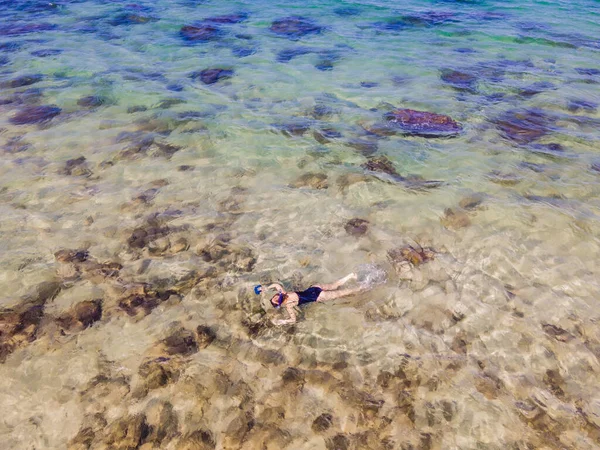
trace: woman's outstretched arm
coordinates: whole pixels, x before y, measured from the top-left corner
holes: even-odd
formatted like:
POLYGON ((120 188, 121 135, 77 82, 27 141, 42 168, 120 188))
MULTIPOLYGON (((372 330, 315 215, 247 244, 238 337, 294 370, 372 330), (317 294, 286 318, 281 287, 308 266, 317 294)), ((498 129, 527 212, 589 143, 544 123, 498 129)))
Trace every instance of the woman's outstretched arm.
POLYGON ((296 322, 296 314, 294 310, 294 306, 286 305, 286 309, 289 315, 289 319, 282 319, 272 322, 276 325, 283 325, 292 324, 296 322))

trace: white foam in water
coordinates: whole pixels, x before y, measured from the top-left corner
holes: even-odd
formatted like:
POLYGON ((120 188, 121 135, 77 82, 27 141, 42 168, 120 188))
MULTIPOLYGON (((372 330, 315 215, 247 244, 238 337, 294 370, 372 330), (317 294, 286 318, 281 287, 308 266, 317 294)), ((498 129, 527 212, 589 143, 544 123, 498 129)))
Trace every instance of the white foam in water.
POLYGON ((358 266, 356 270, 357 276, 357 280, 360 285, 368 288, 372 288, 378 285, 384 284, 387 280, 387 274, 385 270, 375 264, 363 264, 358 266))

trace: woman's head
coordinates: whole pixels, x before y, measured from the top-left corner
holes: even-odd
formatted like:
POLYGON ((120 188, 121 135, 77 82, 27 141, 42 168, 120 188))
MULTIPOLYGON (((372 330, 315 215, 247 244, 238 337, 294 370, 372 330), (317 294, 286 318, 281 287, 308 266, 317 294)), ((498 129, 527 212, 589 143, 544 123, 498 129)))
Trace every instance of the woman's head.
POLYGON ((280 293, 275 294, 270 300, 271 305, 275 308, 276 308, 280 307, 283 302, 284 301, 286 296, 287 295, 282 292, 278 292, 280 293))

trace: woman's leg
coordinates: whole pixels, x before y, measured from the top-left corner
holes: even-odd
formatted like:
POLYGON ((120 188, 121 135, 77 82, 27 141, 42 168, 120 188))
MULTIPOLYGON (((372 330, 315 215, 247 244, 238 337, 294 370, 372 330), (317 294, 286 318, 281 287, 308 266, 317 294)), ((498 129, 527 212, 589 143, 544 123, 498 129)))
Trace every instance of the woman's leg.
POLYGON ((351 273, 345 277, 333 283, 329 284, 319 284, 313 285, 320 288, 324 291, 333 291, 337 289, 352 279, 356 279, 357 277, 356 273, 351 273))
POLYGON ((361 287, 355 287, 355 288, 339 290, 335 291, 327 291, 323 290, 317 299, 317 302, 325 302, 331 300, 360 293, 366 290, 365 288, 361 287))

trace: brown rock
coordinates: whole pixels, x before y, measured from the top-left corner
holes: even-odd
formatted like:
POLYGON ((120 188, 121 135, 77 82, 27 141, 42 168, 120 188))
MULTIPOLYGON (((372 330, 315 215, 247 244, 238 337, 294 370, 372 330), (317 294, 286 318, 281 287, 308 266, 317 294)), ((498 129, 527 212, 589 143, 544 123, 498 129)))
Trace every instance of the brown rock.
POLYGON ((217 448, 211 433, 205 430, 197 430, 187 435, 180 440, 176 446, 176 450, 211 450, 217 448))
POLYGON ((133 450, 138 448, 144 441, 148 435, 149 429, 144 415, 136 415, 134 416, 126 416, 110 424, 107 430, 104 442, 109 448, 117 450, 133 450))
POLYGON ((348 221, 344 226, 345 231, 349 234, 356 237, 365 235, 368 230, 369 221, 364 219, 358 218, 353 218, 348 221))
POLYGON ((26 296, 26 300, 12 309, 0 310, 0 362, 4 362, 7 356, 11 354, 16 349, 34 341, 37 337, 38 332, 42 318, 44 314, 44 306, 47 301, 52 298, 58 293, 61 286, 50 282, 51 283, 42 283, 35 288, 26 296))
POLYGON ((148 406, 145 412, 149 430, 147 441, 153 443, 156 447, 161 448, 161 444, 169 442, 178 432, 178 420, 171 403, 164 401, 151 401, 148 406))
POLYGON ((448 116, 429 112, 419 111, 408 109, 397 109, 385 115, 386 120, 404 134, 417 136, 430 137, 450 137, 458 135, 462 130, 462 126, 457 122, 448 116))
POLYGON ((176 240, 171 246, 171 252, 174 253, 179 253, 183 251, 185 251, 189 249, 189 244, 187 240, 185 238, 181 237, 176 240))
POLYGON ((551 128, 551 119, 540 110, 515 110, 513 111, 508 111, 495 121, 496 125, 500 131, 502 136, 518 144, 527 144, 540 138, 550 132, 551 128))
POLYGON ((410 245, 405 245, 405 246, 389 250, 388 253, 388 257, 394 265, 398 265, 407 262, 417 267, 435 258, 435 252, 433 249, 426 247, 427 248, 420 247, 416 248, 410 245))
POLYGON ((468 210, 472 210, 476 208, 482 203, 484 199, 483 195, 479 194, 474 194, 465 197, 460 200, 459 205, 462 208, 468 210))
POLYGON ((81 249, 74 250, 68 249, 63 249, 58 251, 54 253, 55 259, 59 262, 63 263, 74 262, 82 262, 86 261, 89 255, 87 250, 81 249))
POLYGON ((198 351, 198 345, 194 333, 181 327, 175 331, 162 341, 166 354, 171 355, 179 355, 188 356, 198 351))
POLYGON ((366 170, 383 173, 394 176, 400 176, 391 160, 385 155, 374 157, 369 158, 367 162, 360 166, 366 170))
POLYGON ((333 438, 326 440, 326 446, 327 450, 349 450, 351 442, 347 436, 343 434, 336 434, 333 438))
POLYGON ((544 382, 552 393, 559 399, 563 399, 565 395, 563 388, 565 381, 558 370, 548 369, 544 376, 544 382))
POLYGON ((179 374, 178 370, 171 366, 171 359, 162 357, 144 362, 138 369, 138 373, 143 380, 143 389, 142 393, 165 386, 178 378, 179 374))
POLYGON ((452 229, 458 229, 466 227, 470 225, 471 221, 469 217, 465 212, 448 208, 444 210, 444 215, 441 219, 441 222, 444 227, 452 229))
POLYGON ((293 367, 289 367, 282 373, 282 380, 285 385, 291 385, 296 386, 300 391, 305 382, 305 375, 303 371, 299 369, 293 367))
POLYGON ((290 186, 296 188, 326 189, 328 188, 327 175, 322 173, 305 173, 293 182, 290 186))
POLYGON ((210 327, 202 325, 198 326, 196 331, 197 335, 197 340, 199 348, 203 349, 210 345, 216 338, 216 334, 214 330, 210 327))
POLYGON ((101 319, 102 315, 102 300, 98 299, 91 301, 83 301, 74 306, 70 312, 59 317, 57 321, 62 328, 69 330, 77 329, 82 330, 91 326, 95 322, 101 319))
POLYGON ((314 420, 312 424, 312 430, 316 433, 320 433, 329 429, 332 425, 333 418, 331 414, 327 413, 323 413, 314 420))
POLYGON ((80 429, 76 436, 69 442, 68 446, 68 450, 88 450, 91 446, 94 440, 96 435, 94 431, 91 427, 86 427, 80 429))
POLYGON ((570 342, 575 337, 565 330, 557 326, 550 324, 542 324, 543 329, 546 334, 561 342, 570 342))

